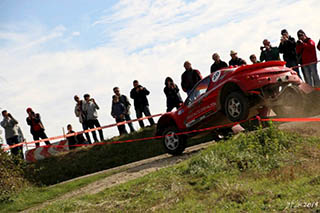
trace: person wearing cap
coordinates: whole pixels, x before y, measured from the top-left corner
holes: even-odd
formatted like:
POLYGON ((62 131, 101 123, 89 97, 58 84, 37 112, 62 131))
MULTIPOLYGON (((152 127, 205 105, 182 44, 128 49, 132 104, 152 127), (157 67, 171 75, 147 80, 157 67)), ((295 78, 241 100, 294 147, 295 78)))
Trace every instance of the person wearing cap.
POLYGON ((262 43, 263 43, 263 46, 259 48, 261 49, 260 60, 261 62, 265 61, 269 61, 280 60, 279 51, 280 50, 276 47, 272 47, 269 40, 265 39, 264 39, 262 43))
MULTIPOLYGON (((48 138, 45 132, 45 129, 42 123, 41 118, 39 113, 35 113, 32 109, 33 108, 27 108, 28 117, 26 119, 27 124, 30 126, 30 131, 33 136, 34 141, 41 139, 45 139, 48 138)), ((50 145, 50 141, 45 141, 46 145, 50 145)), ((36 147, 39 147, 40 143, 36 143, 36 147)))
POLYGON ((233 50, 230 51, 231 60, 229 62, 229 66, 238 66, 245 65, 247 64, 245 60, 242 59, 237 56, 237 52, 233 50))
POLYGON ((224 68, 228 67, 227 63, 221 60, 219 55, 217 54, 219 53, 215 53, 212 56, 212 60, 213 58, 214 62, 211 66, 210 72, 212 73, 223 68, 224 68))
MULTIPOLYGON (((7 144, 10 146, 17 144, 20 142, 19 139, 19 131, 18 122, 11 114, 6 111, 8 110, 3 110, 2 113, 3 119, 0 124, 4 128, 5 132, 5 136, 7 144)), ((11 151, 12 154, 17 156, 20 155, 23 159, 22 146, 17 146, 19 147, 12 148, 11 151)))
POLYGON ((186 92, 188 96, 189 94, 196 83, 202 79, 201 73, 197 70, 192 68, 191 64, 189 61, 185 61, 184 64, 185 71, 184 72, 181 77, 181 86, 184 92, 186 92))
POLYGON ((302 69, 305 81, 310 85, 313 86, 320 86, 320 82, 317 70, 317 59, 315 43, 311 38, 307 37, 304 31, 302 30, 297 31, 298 39, 296 47, 296 51, 298 55, 301 55, 301 62, 303 69, 302 69))
MULTIPOLYGON (((91 128, 101 127, 101 126, 97 118, 98 118, 98 115, 97 110, 99 110, 100 109, 96 102, 95 103, 95 99, 92 98, 91 99, 89 94, 85 94, 84 97, 84 102, 82 106, 82 110, 85 115, 85 121, 88 127, 88 128, 93 129, 91 128)), ((104 140, 103 132, 101 128, 100 130, 98 130, 100 138, 100 142, 104 140)), ((95 131, 92 131, 92 135, 94 139, 95 142, 98 142, 97 136, 95 131)))
POLYGON ((252 54, 252 56, 251 54, 249 58, 253 65, 254 64, 260 63, 260 61, 258 61, 255 54, 252 54))
POLYGON ((296 67, 292 69, 295 70, 301 79, 301 77, 299 73, 299 68, 295 66, 299 65, 298 64, 296 50, 296 42, 294 38, 289 35, 287 30, 285 29, 284 28, 281 32, 282 38, 281 36, 279 47, 279 53, 282 53, 284 61, 286 61, 286 67, 290 67, 288 68, 294 67, 296 67))

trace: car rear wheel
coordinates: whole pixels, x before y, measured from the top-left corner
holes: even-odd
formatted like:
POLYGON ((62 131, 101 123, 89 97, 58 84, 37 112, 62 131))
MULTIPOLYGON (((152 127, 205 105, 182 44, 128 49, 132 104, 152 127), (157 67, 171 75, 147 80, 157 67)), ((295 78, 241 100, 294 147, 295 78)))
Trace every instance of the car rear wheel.
POLYGON ((163 144, 165 149, 167 153, 174 155, 179 155, 183 152, 186 147, 186 137, 183 135, 177 135, 178 131, 176 127, 172 126, 170 126, 165 129, 162 135, 164 136, 163 139, 163 144))
POLYGON ((246 120, 249 114, 249 109, 248 100, 246 96, 241 92, 235 91, 237 92, 233 92, 228 95, 225 102, 224 107, 226 115, 230 121, 235 122, 243 120, 246 120))

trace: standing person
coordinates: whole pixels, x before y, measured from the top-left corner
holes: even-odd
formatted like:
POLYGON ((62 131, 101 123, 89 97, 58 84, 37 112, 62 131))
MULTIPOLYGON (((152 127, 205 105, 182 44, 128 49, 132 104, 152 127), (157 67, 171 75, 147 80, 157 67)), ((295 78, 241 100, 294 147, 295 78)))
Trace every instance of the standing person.
MULTIPOLYGON (((150 93, 146 88, 141 86, 137 80, 134 80, 133 83, 134 88, 132 89, 130 93, 130 97, 134 100, 134 104, 137 118, 141 118, 142 117, 142 113, 144 113, 145 116, 150 116, 151 114, 149 109, 149 105, 147 97, 150 93)), ((155 124, 153 118, 150 118, 148 119, 151 126, 155 124)), ((144 123, 141 119, 139 122, 140 127, 142 128, 144 127, 144 123)))
MULTIPOLYGON (((82 106, 82 110, 85 115, 86 121, 85 121, 89 128, 91 129, 97 127, 101 127, 99 122, 97 118, 98 118, 97 110, 99 110, 100 109, 96 102, 95 103, 95 99, 92 98, 91 99, 89 94, 85 94, 84 97, 84 102, 82 106)), ((101 128, 100 130, 98 130, 100 138, 100 142, 104 140, 103 132, 101 128)), ((96 131, 92 131, 92 135, 94 139, 95 142, 99 142, 98 141, 96 134, 96 131)))
POLYGON ((233 50, 230 51, 231 60, 229 62, 229 66, 238 66, 245 65, 247 64, 245 60, 242 59, 237 56, 237 52, 233 50))
MULTIPOLYGON (((83 112, 82 108, 83 104, 83 100, 79 100, 81 99, 76 95, 74 97, 75 102, 76 100, 75 110, 74 110, 76 117, 79 117, 79 122, 82 124, 83 130, 87 130, 89 127, 88 128, 88 123, 86 118, 86 114, 83 112)), ((85 133, 88 143, 91 144, 91 140, 88 132, 85 133)))
MULTIPOLYGON (((39 113, 35 113, 30 107, 28 108, 27 109, 28 116, 26 119, 27 123, 30 127, 30 131, 33 136, 33 138, 35 141, 41 139, 39 138, 44 139, 48 138, 45 132, 45 129, 42 123, 41 118, 39 113)), ((50 145, 50 141, 45 141, 46 145, 50 145)), ((36 147, 39 147, 40 143, 36 143, 36 147)))
POLYGON ((295 70, 300 78, 302 78, 301 77, 299 73, 299 68, 295 66, 299 65, 298 64, 296 50, 296 42, 294 38, 289 35, 287 30, 285 29, 284 28, 281 32, 282 37, 281 38, 279 46, 279 53, 282 53, 284 61, 286 61, 286 66, 290 68, 292 67, 296 67, 292 70, 295 70))
POLYGON ((210 72, 212 73, 223 68, 224 68, 228 67, 227 63, 221 60, 219 55, 217 54, 219 53, 215 53, 212 56, 212 60, 213 58, 214 62, 211 66, 210 72))
MULTIPOLYGON (((75 135, 73 136, 71 136, 67 137, 69 148, 71 150, 76 148, 76 146, 73 146, 77 144, 77 139, 75 135)), ((72 128, 72 125, 70 124, 67 125, 67 130, 68 130, 67 134, 70 134, 75 133, 72 128)))
POLYGON ((188 96, 189 94, 196 83, 202 79, 201 73, 197 70, 193 69, 190 62, 189 61, 185 61, 187 62, 184 62, 184 66, 185 70, 181 77, 181 86, 184 92, 186 92, 188 96))
MULTIPOLYGON (((125 118, 126 108, 123 103, 122 104, 119 100, 119 96, 115 95, 113 95, 112 99, 112 107, 111 114, 114 119, 115 117, 115 119, 117 123, 125 121, 125 118)), ((120 135, 127 134, 127 132, 124 124, 122 125, 118 125, 118 130, 120 135)))
MULTIPOLYGON (((130 112, 131 105, 128 98, 125 95, 121 94, 120 93, 119 87, 114 87, 113 90, 114 94, 118 96, 119 98, 120 103, 121 103, 125 106, 126 110, 124 114, 125 116, 125 120, 127 121, 131 121, 130 112)), ((131 133, 135 131, 135 128, 134 130, 132 122, 128 123, 127 123, 130 129, 130 131, 131 133)))
POLYGON ((254 54, 252 54, 252 56, 251 54, 249 58, 252 63, 253 64, 260 63, 260 61, 257 61, 256 55, 254 54))
POLYGON ((179 89, 177 85, 173 82, 172 78, 168 77, 165 80, 165 85, 164 92, 166 96, 167 100, 167 112, 173 111, 171 110, 176 107, 177 110, 179 108, 181 103, 183 102, 179 92, 179 89))
POLYGON ((319 82, 320 82, 317 70, 317 63, 316 65, 317 59, 316 52, 315 43, 311 38, 307 37, 303 30, 299 30, 297 33, 298 37, 299 40, 297 41, 296 50, 297 54, 301 56, 303 69, 302 69, 305 81, 310 85, 313 86, 320 86, 319 82))
POLYGON ((260 60, 261 62, 266 61, 280 60, 279 51, 280 50, 276 47, 272 47, 270 43, 271 42, 266 39, 264 39, 262 43, 263 43, 263 46, 259 48, 261 49, 260 60))
MULTIPOLYGON (((19 140, 18 125, 17 127, 18 122, 12 115, 5 110, 3 110, 2 113, 3 119, 0 124, 4 128, 5 132, 5 136, 7 144, 10 146, 17 144, 20 142, 19 140)), ((12 148, 11 151, 12 154, 17 156, 20 155, 23 159, 22 146, 20 146, 18 147, 12 148)))

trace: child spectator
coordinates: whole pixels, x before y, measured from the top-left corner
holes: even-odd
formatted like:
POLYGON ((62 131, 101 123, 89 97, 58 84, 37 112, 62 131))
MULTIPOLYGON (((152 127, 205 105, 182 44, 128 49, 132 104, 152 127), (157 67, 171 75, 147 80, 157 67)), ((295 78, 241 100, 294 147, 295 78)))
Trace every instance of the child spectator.
MULTIPOLYGON (((113 95, 112 100, 113 98, 112 105, 112 109, 111 114, 114 119, 115 117, 115 119, 117 123, 122 122, 124 121, 126 110, 125 106, 119 101, 119 97, 117 95, 113 95)), ((117 125, 119 132, 120 135, 127 134, 127 133, 124 123, 123 125, 117 125)))
POLYGON ((174 108, 178 109, 179 108, 181 103, 183 102, 179 92, 179 89, 177 85, 173 82, 172 78, 168 77, 165 80, 165 85, 164 92, 166 96, 167 100, 167 112, 169 112, 174 108))
MULTIPOLYGON (((67 137, 68 142, 69 146, 70 151, 71 150, 76 148, 77 147, 73 145, 82 144, 87 144, 87 142, 82 134, 75 134, 77 135, 67 137)), ((75 131, 74 132, 71 124, 68 124, 67 126, 67 130, 68 130, 67 134, 71 134, 76 132, 75 131)))

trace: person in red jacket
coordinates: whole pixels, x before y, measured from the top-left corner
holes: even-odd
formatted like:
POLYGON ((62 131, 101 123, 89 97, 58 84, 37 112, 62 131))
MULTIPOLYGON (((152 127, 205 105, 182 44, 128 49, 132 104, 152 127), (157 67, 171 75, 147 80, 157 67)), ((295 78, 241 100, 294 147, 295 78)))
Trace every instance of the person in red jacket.
POLYGON ((301 64, 303 68, 303 73, 306 84, 307 83, 312 86, 319 86, 320 84, 319 76, 317 70, 317 60, 315 43, 311 38, 307 37, 303 30, 299 30, 297 33, 298 37, 299 40, 297 41, 296 50, 297 54, 302 56, 301 57, 301 61, 302 60, 301 64))

